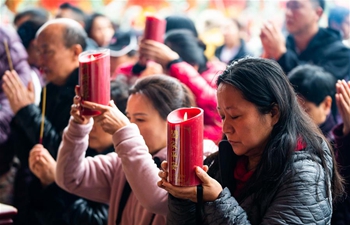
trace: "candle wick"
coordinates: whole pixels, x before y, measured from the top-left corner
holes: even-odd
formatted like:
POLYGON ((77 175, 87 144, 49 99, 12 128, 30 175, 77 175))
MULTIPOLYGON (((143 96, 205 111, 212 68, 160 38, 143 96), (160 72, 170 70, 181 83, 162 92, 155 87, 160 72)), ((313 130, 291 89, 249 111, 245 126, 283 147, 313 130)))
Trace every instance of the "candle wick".
POLYGON ((184 117, 184 121, 188 120, 187 119, 187 112, 185 112, 184 117))

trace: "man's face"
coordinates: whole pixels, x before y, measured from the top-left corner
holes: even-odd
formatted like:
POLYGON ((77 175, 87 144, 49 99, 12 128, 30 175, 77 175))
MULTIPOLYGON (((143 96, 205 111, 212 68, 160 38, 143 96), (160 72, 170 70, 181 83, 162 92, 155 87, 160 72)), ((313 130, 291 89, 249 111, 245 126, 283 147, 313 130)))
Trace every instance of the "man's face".
POLYGON ((63 35, 64 27, 57 24, 52 24, 44 29, 37 38, 37 45, 39 53, 39 67, 44 73, 48 82, 51 82, 57 85, 61 85, 64 84, 67 78, 72 72, 72 71, 79 66, 77 53, 75 51, 73 46, 70 48, 65 47, 63 40, 63 35))
POLYGON ((286 25, 287 29, 290 34, 295 35, 302 33, 303 33, 312 27, 312 26, 317 25, 320 17, 320 10, 321 8, 316 3, 311 0, 291 0, 287 2, 286 13, 285 12, 286 25))

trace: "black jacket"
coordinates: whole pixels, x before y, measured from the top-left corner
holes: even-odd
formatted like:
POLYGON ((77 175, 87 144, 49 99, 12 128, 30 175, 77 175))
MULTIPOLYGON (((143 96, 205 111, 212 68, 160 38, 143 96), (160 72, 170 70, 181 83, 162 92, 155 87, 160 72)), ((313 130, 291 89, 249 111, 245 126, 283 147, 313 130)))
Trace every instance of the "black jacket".
MULTIPOLYGON (((259 209, 259 204, 255 203, 253 196, 249 196, 239 202, 231 195, 235 188, 235 182, 233 177, 233 173, 238 156, 234 154, 230 144, 225 141, 220 143, 218 154, 208 157, 205 163, 209 165, 208 175, 218 180, 224 189, 215 201, 204 203, 202 221, 199 223, 207 225, 240 224, 329 224, 332 213, 332 199, 327 196, 330 191, 330 187, 326 187, 325 180, 330 178, 325 177, 321 165, 321 161, 318 157, 314 158, 307 152, 303 150, 295 152, 293 164, 295 171, 287 171, 277 191, 270 196, 274 196, 268 208, 263 209, 259 209), (259 214, 263 211, 263 215, 259 214)), ((169 203, 168 225, 195 224, 195 204, 187 200, 182 200, 169 195, 168 205, 169 203)), ((324 142, 325 156, 328 169, 331 172, 333 165, 329 149, 324 142)))
MULTIPOLYGON (((253 54, 249 52, 246 46, 246 44, 244 40, 242 38, 240 41, 240 47, 237 53, 227 64, 229 64, 233 61, 249 56, 252 56, 253 54)), ((215 50, 215 55, 221 62, 220 56, 223 49, 225 45, 223 45, 219 47, 215 50)))
MULTIPOLYGON (((107 224, 108 212, 108 206, 103 204, 90 201, 71 194, 58 187, 55 183, 43 188, 39 180, 29 171, 28 164, 29 153, 33 146, 39 142, 39 137, 41 122, 41 102, 39 107, 32 104, 21 109, 15 116, 11 123, 11 128, 13 129, 12 142, 17 155, 21 162, 21 167, 17 174, 15 182, 15 194, 14 203, 18 210, 18 214, 14 219, 14 224, 29 225, 35 224, 50 225, 70 225, 89 224, 98 225, 107 224)), ((75 95, 75 87, 78 83, 79 71, 77 69, 72 72, 67 81, 63 86, 59 86, 49 83, 46 87, 46 108, 44 128, 43 143, 44 147, 48 150, 55 160, 56 159, 59 146, 61 142, 62 134, 64 129, 68 124, 72 102, 75 95)))
POLYGON ((294 68, 299 65, 308 63, 313 64, 319 66, 323 68, 334 76, 338 79, 350 78, 350 49, 345 46, 342 42, 341 36, 337 31, 327 28, 319 28, 318 33, 313 37, 305 50, 299 53, 296 52, 295 43, 293 37, 289 35, 286 42, 287 52, 277 61, 283 69, 286 74, 287 74, 294 68))

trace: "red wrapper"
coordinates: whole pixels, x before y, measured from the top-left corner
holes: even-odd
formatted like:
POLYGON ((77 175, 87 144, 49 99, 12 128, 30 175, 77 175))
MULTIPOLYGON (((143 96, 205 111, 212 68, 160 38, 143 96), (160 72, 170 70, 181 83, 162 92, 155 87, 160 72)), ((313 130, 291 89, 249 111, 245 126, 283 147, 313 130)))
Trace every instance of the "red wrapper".
POLYGON ((144 38, 147 39, 153 40, 158 42, 162 42, 164 41, 164 37, 166 26, 166 20, 151 16, 147 16, 146 19, 145 27, 144 32, 144 38))
POLYGON ((201 183, 200 179, 195 175, 195 166, 203 167, 203 125, 204 127, 203 110, 200 108, 193 107, 191 108, 181 108, 173 111, 167 116, 168 126, 167 153, 167 159, 169 167, 169 182, 174 185, 179 186, 195 186, 201 183))
MULTIPOLYGON (((102 50, 92 51, 88 51, 84 52, 79 55, 79 76, 80 94, 83 101, 89 101, 94 102, 99 104, 108 105, 110 98, 110 54, 109 49, 104 49, 102 50)), ((82 115, 98 115, 100 112, 84 108, 83 108, 81 110, 82 115)))

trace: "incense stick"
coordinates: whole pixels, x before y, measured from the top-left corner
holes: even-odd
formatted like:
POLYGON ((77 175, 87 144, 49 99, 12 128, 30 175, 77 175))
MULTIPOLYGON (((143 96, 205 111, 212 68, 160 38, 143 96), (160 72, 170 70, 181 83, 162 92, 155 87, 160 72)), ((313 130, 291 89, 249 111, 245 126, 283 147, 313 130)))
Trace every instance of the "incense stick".
POLYGON ((42 108, 42 117, 40 131, 40 136, 39 143, 41 144, 43 143, 43 139, 44 125, 45 118, 46 102, 46 87, 47 86, 43 87, 43 91, 42 108))
POLYGON ((6 53, 8 61, 9 67, 11 71, 13 70, 13 66, 11 57, 7 41, 5 38, 3 41, 5 48, 6 53))

